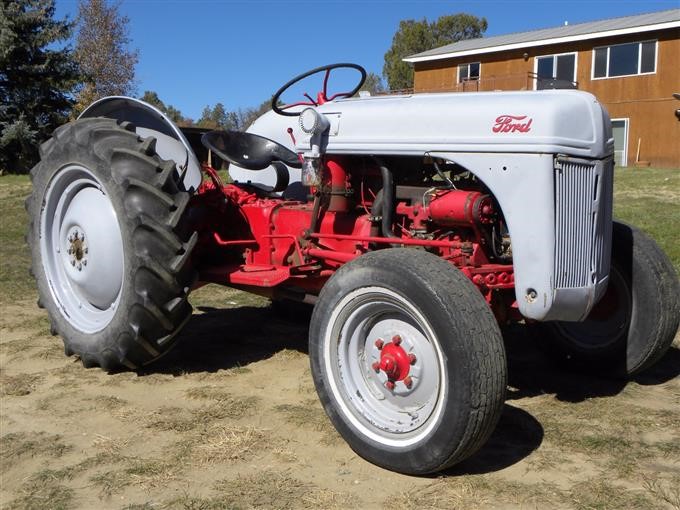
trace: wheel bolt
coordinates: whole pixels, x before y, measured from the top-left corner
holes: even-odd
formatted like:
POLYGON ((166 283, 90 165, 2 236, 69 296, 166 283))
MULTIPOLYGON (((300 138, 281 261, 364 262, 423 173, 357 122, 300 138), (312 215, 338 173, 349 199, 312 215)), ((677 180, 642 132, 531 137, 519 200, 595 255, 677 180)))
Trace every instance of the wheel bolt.
POLYGON ((74 266, 75 266, 76 262, 75 260, 71 260, 71 265, 74 266))
POLYGON ((378 350, 381 350, 383 348, 384 344, 384 343, 383 339, 380 339, 380 338, 375 341, 375 346, 376 346, 378 350))
POLYGON ((392 343, 396 346, 398 346, 401 344, 402 340, 402 339, 399 335, 395 335, 392 339, 392 343))
POLYGON ((82 271, 82 263, 79 263, 78 266, 78 270, 81 271, 82 271))
POLYGON ((69 248, 67 252, 68 252, 69 255, 73 254, 73 248, 69 248))
POLYGON ((82 260, 82 265, 85 266, 87 265, 87 260, 85 259, 82 260))
POLYGON ((411 389, 412 385, 413 385, 413 381, 411 377, 412 376, 406 376, 408 377, 404 378, 403 382, 407 388, 407 389, 411 389))
POLYGON ((413 365, 417 362, 417 358, 415 354, 411 353, 410 352, 408 356, 409 358, 410 364, 413 365))
POLYGON ((379 372, 380 370, 380 363, 376 361, 372 365, 372 367, 375 372, 379 372))
POLYGON ((83 251, 86 255, 89 251, 89 250, 86 246, 83 250, 83 251))
POLYGON ((389 390, 391 391, 394 390, 395 386, 395 383, 392 381, 389 380, 385 382, 385 387, 389 390))

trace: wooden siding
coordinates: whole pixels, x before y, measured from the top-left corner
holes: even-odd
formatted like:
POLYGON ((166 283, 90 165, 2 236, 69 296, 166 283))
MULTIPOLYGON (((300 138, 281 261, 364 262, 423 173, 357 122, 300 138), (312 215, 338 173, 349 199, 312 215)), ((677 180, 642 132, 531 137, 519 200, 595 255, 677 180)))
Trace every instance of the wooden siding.
POLYGON ((680 168, 680 123, 674 114, 675 109, 680 108, 680 101, 673 99, 672 94, 680 91, 680 29, 669 30, 545 46, 442 60, 415 63, 414 88, 416 92, 457 91, 530 90, 534 89, 534 81, 529 75, 535 71, 535 57, 574 52, 576 56, 576 79, 579 89, 593 93, 607 108, 612 118, 629 118, 628 151, 628 165, 634 165, 640 140, 640 160, 650 162, 652 166, 680 168), (652 74, 600 79, 592 80, 593 48, 629 42, 639 42, 647 40, 658 40, 656 73, 652 74), (457 65, 480 61, 480 80, 457 85, 457 65))

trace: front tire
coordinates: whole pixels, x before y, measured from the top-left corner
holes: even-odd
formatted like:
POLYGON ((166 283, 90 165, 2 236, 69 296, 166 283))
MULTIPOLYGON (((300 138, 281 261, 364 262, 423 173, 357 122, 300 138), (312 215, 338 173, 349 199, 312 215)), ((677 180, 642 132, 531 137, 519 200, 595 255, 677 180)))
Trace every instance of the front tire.
POLYGON ((98 365, 108 370, 123 368, 134 369, 153 361, 169 350, 178 331, 192 313, 187 297, 195 275, 189 258, 197 236, 187 231, 184 212, 190 196, 177 187, 175 162, 162 160, 155 154, 155 138, 138 138, 133 125, 109 119, 95 118, 79 120, 60 127, 41 148, 41 161, 31 172, 33 191, 26 204, 30 219, 28 239, 32 257, 32 270, 38 285, 39 303, 47 309, 53 333, 63 336, 66 354, 78 354, 86 367, 98 365))
POLYGON ((343 266, 325 285, 313 312, 310 329, 310 361, 317 392, 332 423, 354 451, 372 463, 406 474, 425 474, 441 470, 470 456, 484 444, 496 425, 504 402, 506 379, 506 360, 500 330, 487 304, 472 283, 452 265, 429 253, 411 249, 389 249, 367 254, 343 266))
POLYGON ((680 286, 672 265, 667 257, 654 241, 635 227, 614 221, 612 241, 612 262, 608 287, 606 293, 584 322, 555 322, 542 324, 539 329, 550 342, 549 352, 570 367, 598 374, 608 374, 625 377, 633 376, 649 368, 665 354, 673 342, 680 320, 680 286))

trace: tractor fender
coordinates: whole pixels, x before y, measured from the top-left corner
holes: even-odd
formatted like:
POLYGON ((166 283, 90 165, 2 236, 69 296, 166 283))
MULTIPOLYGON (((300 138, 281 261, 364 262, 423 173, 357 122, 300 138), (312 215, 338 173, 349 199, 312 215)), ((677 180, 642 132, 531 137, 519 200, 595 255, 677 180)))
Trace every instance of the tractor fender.
POLYGON ((124 96, 109 96, 96 101, 87 107, 78 118, 104 117, 133 123, 136 127, 137 134, 142 137, 153 136, 156 140, 156 152, 162 159, 175 161, 183 189, 190 192, 197 189, 201 181, 201 174, 199 161, 185 136, 171 119, 157 108, 141 100, 124 96))

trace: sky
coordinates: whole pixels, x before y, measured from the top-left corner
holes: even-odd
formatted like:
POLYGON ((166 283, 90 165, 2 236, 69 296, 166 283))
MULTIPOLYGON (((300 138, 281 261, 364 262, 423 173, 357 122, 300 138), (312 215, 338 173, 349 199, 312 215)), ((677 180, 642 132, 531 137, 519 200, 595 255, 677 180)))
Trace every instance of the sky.
MULTIPOLYGON (((466 1, 412 0, 279 0, 121 0, 119 9, 129 20, 130 46, 140 51, 136 72, 137 96, 148 90, 156 91, 163 101, 176 107, 187 117, 198 119, 204 107, 221 101, 228 110, 257 106, 292 77, 314 67, 339 62, 354 62, 377 74, 382 74, 383 57, 401 20, 426 18, 432 21, 443 15, 463 12, 488 19, 488 28, 484 36, 499 35, 629 15, 680 8, 680 0, 470 0, 466 1)), ((77 11, 77 0, 56 0, 58 18, 74 18, 77 11)))

